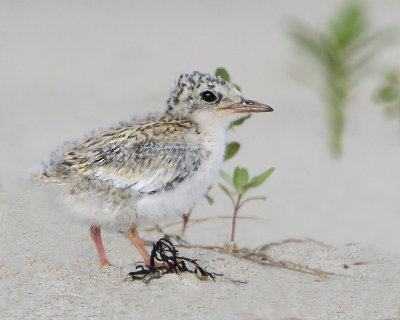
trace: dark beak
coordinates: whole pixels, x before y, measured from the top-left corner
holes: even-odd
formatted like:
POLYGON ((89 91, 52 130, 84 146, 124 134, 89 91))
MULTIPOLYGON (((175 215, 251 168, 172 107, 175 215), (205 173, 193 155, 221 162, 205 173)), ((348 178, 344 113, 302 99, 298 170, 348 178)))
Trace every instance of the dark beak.
POLYGON ((272 112, 273 110, 270 106, 255 101, 242 98, 241 102, 223 107, 219 108, 216 109, 219 111, 226 110, 230 110, 234 113, 251 113, 268 112, 272 112))

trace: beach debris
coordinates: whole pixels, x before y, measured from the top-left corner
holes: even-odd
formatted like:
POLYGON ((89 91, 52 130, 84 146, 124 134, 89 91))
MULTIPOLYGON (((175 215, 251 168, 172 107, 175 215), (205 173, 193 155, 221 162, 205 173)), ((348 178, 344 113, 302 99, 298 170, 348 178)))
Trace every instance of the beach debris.
POLYGON ((198 279, 203 280, 210 278, 215 282, 215 276, 222 276, 222 274, 215 273, 207 271, 197 263, 197 260, 182 256, 179 255, 179 251, 174 246, 171 241, 166 238, 161 238, 155 243, 153 243, 153 247, 151 253, 149 266, 140 265, 136 266, 136 271, 128 273, 127 277, 131 277, 134 280, 141 280, 146 283, 148 283, 154 279, 161 278, 164 274, 172 273, 181 274, 179 273, 187 272, 195 274, 198 279))
MULTIPOLYGON (((327 279, 333 276, 342 277, 346 277, 346 275, 339 274, 332 272, 324 271, 317 269, 291 261, 275 259, 265 252, 269 248, 273 246, 278 246, 287 243, 295 242, 296 243, 305 243, 310 241, 322 244, 324 244, 316 240, 308 239, 304 240, 300 239, 288 239, 280 242, 265 244, 253 250, 246 248, 240 248, 235 245, 235 243, 230 243, 223 246, 216 246, 198 245, 192 244, 184 240, 180 236, 174 235, 170 235, 164 234, 164 238, 174 241, 176 247, 192 249, 210 250, 224 254, 230 255, 237 258, 247 260, 269 267, 274 267, 296 272, 304 273, 316 276, 323 279, 327 279)), ((247 283, 247 281, 239 281, 235 280, 232 282, 241 283, 247 283)), ((150 241, 144 241, 146 245, 150 245, 150 241)), ((159 228, 163 230, 163 227, 159 228)), ((224 278, 228 278, 225 275, 224 278)))

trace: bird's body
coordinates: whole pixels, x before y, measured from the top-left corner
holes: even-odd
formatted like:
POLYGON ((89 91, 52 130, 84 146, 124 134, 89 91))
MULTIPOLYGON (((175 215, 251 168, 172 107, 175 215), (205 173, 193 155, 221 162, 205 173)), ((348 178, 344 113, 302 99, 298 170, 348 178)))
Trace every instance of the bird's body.
POLYGON ((222 161, 225 144, 225 129, 222 125, 215 128, 207 128, 207 123, 184 117, 168 116, 150 117, 137 122, 101 132, 81 142, 54 153, 50 164, 44 168, 42 178, 46 182, 54 182, 49 190, 56 193, 54 199, 69 218, 85 224, 102 226, 103 228, 123 230, 132 225, 141 225, 147 222, 154 223, 170 217, 185 214, 202 197, 215 179, 222 161))
POLYGON ((109 264, 102 246, 99 227, 122 230, 130 230, 130 237, 148 263, 149 256, 137 234, 137 227, 147 222, 158 222, 169 217, 174 217, 187 213, 206 192, 209 186, 215 182, 223 159, 226 129, 230 122, 238 117, 236 113, 272 111, 269 107, 241 98, 240 94, 232 85, 212 76, 197 72, 181 75, 171 93, 168 102, 168 110, 164 115, 152 116, 93 134, 83 141, 69 144, 52 155, 51 159, 42 169, 40 176, 50 193, 52 199, 68 217, 89 226, 103 265, 109 264))

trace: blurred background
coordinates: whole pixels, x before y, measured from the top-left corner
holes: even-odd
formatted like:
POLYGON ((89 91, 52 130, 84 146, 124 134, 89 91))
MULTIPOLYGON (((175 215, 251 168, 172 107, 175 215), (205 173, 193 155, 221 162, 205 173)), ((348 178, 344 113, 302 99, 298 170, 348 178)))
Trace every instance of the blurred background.
MULTIPOLYGON (((400 118, 387 118, 384 105, 373 98, 384 82, 384 72, 400 68, 400 48, 398 44, 383 45, 370 62, 368 72, 352 87, 345 104, 345 128, 341 138, 342 148, 341 156, 333 156, 330 146, 329 103, 323 99, 319 88, 311 85, 312 77, 322 74, 317 62, 296 43, 290 33, 292 23, 299 20, 313 30, 326 31, 346 1, 174 1, 153 1, 147 3, 136 1, 9 1, 1 0, 0 5, 0 191, 4 193, 30 193, 27 179, 30 170, 66 140, 79 139, 92 130, 152 112, 163 112, 170 89, 179 73, 196 70, 213 73, 217 67, 224 67, 229 71, 232 81, 240 85, 245 97, 269 104, 276 110, 272 113, 256 115, 229 133, 229 139, 241 142, 241 150, 234 158, 224 163, 224 171, 232 172, 235 166, 246 167, 252 176, 272 167, 277 168, 267 182, 249 195, 265 195, 269 200, 249 203, 238 215, 264 218, 268 221, 238 221, 236 239, 239 246, 256 246, 263 243, 291 238, 311 238, 335 245, 357 242, 373 245, 397 254, 400 249, 400 118)), ((399 27, 400 2, 395 0, 358 1, 365 11, 371 31, 399 27)), ((211 207, 205 200, 194 209, 192 217, 230 215, 232 211, 230 200, 215 186, 211 191, 215 202, 211 207)), ((194 226, 206 236, 203 243, 222 243, 229 240, 230 220, 212 221, 194 226)), ((189 240, 193 229, 189 228, 186 235, 189 240)))

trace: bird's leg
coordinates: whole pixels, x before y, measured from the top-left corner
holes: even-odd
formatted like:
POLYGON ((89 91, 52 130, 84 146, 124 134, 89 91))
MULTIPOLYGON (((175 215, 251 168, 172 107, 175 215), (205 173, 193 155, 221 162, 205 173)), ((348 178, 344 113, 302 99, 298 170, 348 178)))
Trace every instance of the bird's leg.
POLYGON ((101 237, 101 231, 100 227, 95 226, 91 226, 89 230, 90 230, 90 235, 96 246, 97 251, 100 259, 100 265, 103 266, 111 266, 111 264, 108 259, 104 250, 104 249, 101 237))
POLYGON ((187 226, 187 225, 189 221, 190 216, 192 212, 193 208, 191 208, 187 214, 183 214, 183 223, 182 230, 182 234, 183 236, 186 230, 187 226))
POLYGON ((144 263, 146 266, 150 266, 150 255, 146 248, 145 247, 143 241, 139 236, 138 231, 138 229, 135 225, 128 230, 128 236, 131 241, 133 244, 137 249, 143 258, 144 259, 144 263))

